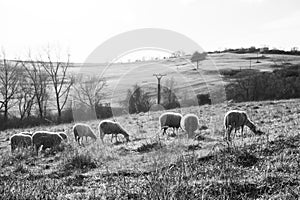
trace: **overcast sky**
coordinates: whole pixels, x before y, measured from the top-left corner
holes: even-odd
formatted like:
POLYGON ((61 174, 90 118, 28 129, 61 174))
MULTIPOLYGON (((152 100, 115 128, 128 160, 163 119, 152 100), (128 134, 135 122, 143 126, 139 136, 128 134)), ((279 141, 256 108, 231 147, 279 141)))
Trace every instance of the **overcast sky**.
POLYGON ((8 58, 24 57, 25 52, 29 49, 37 51, 49 44, 59 46, 70 52, 72 60, 76 62, 84 62, 86 58, 95 48, 108 39, 123 32, 141 28, 162 28, 178 32, 190 38, 199 44, 205 51, 220 50, 227 48, 231 48, 255 46, 260 47, 265 46, 281 48, 288 50, 292 47, 300 47, 300 0, 187 0, 109 0, 105 1, 97 0, 74 1, 50 0, 0 0, 0 45, 6 52, 8 58))

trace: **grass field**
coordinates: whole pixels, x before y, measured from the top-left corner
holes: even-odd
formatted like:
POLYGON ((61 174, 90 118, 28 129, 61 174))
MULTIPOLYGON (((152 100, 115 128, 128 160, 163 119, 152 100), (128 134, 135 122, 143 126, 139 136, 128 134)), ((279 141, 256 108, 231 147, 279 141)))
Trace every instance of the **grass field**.
MULTIPOLYGON (((166 199, 300 199, 300 100, 291 100, 256 102, 250 102, 234 104, 219 104, 196 107, 182 108, 177 111, 183 114, 193 113, 200 117, 200 125, 196 139, 188 139, 184 132, 180 131, 176 137, 162 136, 158 128, 158 118, 161 112, 142 113, 137 115, 126 115, 116 118, 130 134, 131 142, 114 144, 110 143, 110 137, 106 136, 104 146, 99 140, 95 142, 84 140, 84 147, 80 147, 75 142, 71 129, 73 124, 64 124, 55 126, 31 128, 25 131, 45 130, 52 131, 65 129, 69 137, 68 142, 55 152, 50 151, 35 157, 29 149, 11 155, 9 137, 13 134, 24 130, 8 130, 0 133, 0 149, 1 153, 0 166, 0 199, 166 199), (223 114, 230 109, 241 109, 246 111, 251 119, 265 134, 260 136, 254 136, 248 128, 244 137, 237 136, 234 141, 234 147, 228 149, 226 144, 223 140, 223 114)), ((90 121, 88 122, 95 131, 100 121, 90 121)))
POLYGON ((272 65, 282 65, 282 63, 292 63, 290 64, 300 63, 300 56, 278 55, 269 55, 265 54, 263 60, 261 57, 257 63, 256 54, 244 54, 222 53, 218 54, 209 54, 206 60, 202 61, 198 70, 195 70, 195 65, 191 63, 189 57, 162 60, 130 63, 95 64, 88 63, 84 64, 74 64, 75 67, 71 69, 71 73, 79 73, 100 76, 104 77, 107 81, 107 86, 105 90, 106 97, 105 97, 104 101, 109 102, 113 105, 117 105, 121 101, 125 99, 127 94, 127 90, 132 88, 133 85, 137 83, 145 90, 150 93, 150 96, 155 97, 157 85, 157 80, 152 74, 157 73, 166 74, 167 76, 162 78, 161 85, 165 86, 166 80, 173 77, 175 82, 175 94, 179 100, 183 99, 187 96, 195 98, 198 93, 208 93, 208 91, 218 91, 225 86, 219 70, 232 69, 250 69, 250 57, 251 59, 251 69, 256 69, 262 71, 273 71, 272 65))

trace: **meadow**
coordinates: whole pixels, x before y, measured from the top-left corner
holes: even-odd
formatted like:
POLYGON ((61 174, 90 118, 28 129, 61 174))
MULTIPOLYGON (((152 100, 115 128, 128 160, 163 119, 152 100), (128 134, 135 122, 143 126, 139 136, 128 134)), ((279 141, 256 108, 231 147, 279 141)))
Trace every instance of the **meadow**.
POLYGON ((94 63, 74 63, 74 67, 70 69, 69 73, 76 74, 84 74, 106 78, 107 86, 103 91, 105 95, 103 99, 104 102, 109 102, 114 106, 118 107, 120 102, 126 98, 127 92, 135 84, 140 85, 144 90, 148 92, 151 97, 156 97, 157 89, 157 80, 153 75, 154 73, 159 74, 166 74, 167 76, 163 77, 161 81, 162 87, 171 87, 165 82, 173 77, 174 81, 174 92, 179 100, 187 98, 195 98, 197 94, 202 94, 222 90, 226 84, 222 78, 221 72, 225 70, 242 70, 249 69, 251 59, 251 69, 262 71, 273 71, 277 65, 281 66, 284 64, 293 64, 300 63, 300 57, 291 55, 260 54, 257 62, 256 54, 213 53, 207 56, 206 60, 200 62, 199 70, 195 70, 195 63, 190 63, 190 56, 161 60, 126 63, 104 63, 100 64, 94 63))
MULTIPOLYGON (((1 132, 0 137, 0 149, 1 153, 0 166, 0 199, 300 199, 300 102, 298 98, 290 100, 234 103, 227 102, 210 105, 196 106, 173 110, 182 114, 195 113, 200 119, 200 126, 194 139, 188 139, 183 130, 177 135, 162 136, 158 126, 158 118, 163 111, 120 116, 115 118, 129 132, 131 141, 127 143, 123 142, 121 136, 118 143, 110 143, 110 136, 106 136, 104 144, 98 139, 95 143, 91 140, 84 140, 84 146, 79 146, 75 141, 72 131, 73 124, 63 124, 55 126, 44 126, 27 129, 12 129, 1 132), (39 130, 56 131, 64 129, 68 135, 68 141, 55 150, 34 156, 30 150, 24 150, 11 154, 9 137, 18 132, 39 130), (224 113, 232 109, 246 110, 250 119, 265 133, 259 136, 252 133, 248 128, 244 137, 237 135, 231 148, 223 140, 224 129, 223 124, 224 113)), ((101 120, 87 121, 99 137, 97 126, 101 120)))

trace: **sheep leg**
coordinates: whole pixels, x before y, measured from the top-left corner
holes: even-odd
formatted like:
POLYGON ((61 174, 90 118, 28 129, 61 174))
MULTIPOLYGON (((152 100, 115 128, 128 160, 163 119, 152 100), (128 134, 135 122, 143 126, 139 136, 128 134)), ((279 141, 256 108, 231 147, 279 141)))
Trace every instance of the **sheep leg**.
POLYGON ((167 134, 166 130, 167 132, 168 127, 165 126, 161 128, 163 131, 163 135, 166 133, 167 134))
POLYGON ((227 131, 227 140, 230 141, 231 141, 231 136, 230 135, 233 129, 233 128, 231 125, 230 127, 227 131))
POLYGON ((236 136, 237 128, 234 128, 234 134, 232 138, 235 138, 236 136))
POLYGON ((38 151, 40 146, 39 145, 35 145, 35 150, 37 157, 38 155, 38 151))
POLYGON ((76 138, 76 142, 80 145, 80 137, 78 135, 76 138))
POLYGON ((244 126, 241 126, 241 133, 243 139, 244 137, 243 131, 244 127, 244 126))
POLYGON ((83 142, 84 138, 82 136, 81 139, 81 145, 84 146, 85 146, 83 142))

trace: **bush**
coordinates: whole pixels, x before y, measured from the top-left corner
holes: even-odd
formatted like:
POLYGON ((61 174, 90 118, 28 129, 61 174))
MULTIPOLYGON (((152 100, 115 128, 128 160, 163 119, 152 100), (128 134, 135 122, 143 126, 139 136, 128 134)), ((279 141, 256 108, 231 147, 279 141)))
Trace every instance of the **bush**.
POLYGON ((101 104, 100 105, 96 105, 95 112, 96 110, 96 115, 98 119, 104 119, 109 118, 113 116, 112 109, 110 106, 106 106, 101 104))
POLYGON ((222 69, 221 71, 220 69, 220 74, 226 77, 231 77, 235 75, 239 72, 241 71, 238 69, 222 69))
POLYGON ((151 101, 151 99, 148 92, 145 92, 138 84, 134 85, 132 90, 128 90, 126 99, 122 102, 121 103, 125 106, 123 107, 128 108, 128 110, 130 114, 144 112, 148 112, 152 104, 151 101))
POLYGON ((64 165, 64 170, 68 170, 79 169, 83 170, 84 169, 96 168, 97 167, 97 163, 94 159, 90 154, 90 153, 86 151, 84 152, 79 152, 76 150, 70 150, 69 154, 67 157, 67 159, 64 165))
POLYGON ((295 65, 276 70, 273 72, 247 72, 239 73, 234 76, 235 80, 226 86, 226 95, 228 99, 232 99, 237 102, 246 101, 252 101, 273 100, 295 98, 300 98, 300 70, 299 65, 295 65))
POLYGON ((209 104, 210 106, 211 102, 210 95, 208 94, 199 94, 197 96, 199 106, 200 105, 202 105, 209 104))
POLYGON ((224 70, 220 70, 220 74, 226 77, 227 78, 239 78, 244 77, 255 74, 259 72, 259 70, 251 69, 223 69, 224 70))
POLYGON ((3 117, 4 116, 0 116, 0 130, 3 130, 13 128, 28 128, 41 125, 47 125, 51 124, 51 122, 44 119, 40 119, 39 117, 32 116, 25 118, 23 120, 19 120, 21 119, 16 117, 9 118, 6 122, 3 117))

